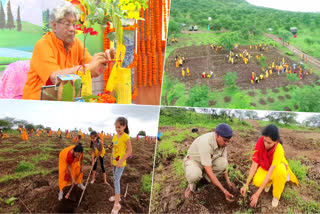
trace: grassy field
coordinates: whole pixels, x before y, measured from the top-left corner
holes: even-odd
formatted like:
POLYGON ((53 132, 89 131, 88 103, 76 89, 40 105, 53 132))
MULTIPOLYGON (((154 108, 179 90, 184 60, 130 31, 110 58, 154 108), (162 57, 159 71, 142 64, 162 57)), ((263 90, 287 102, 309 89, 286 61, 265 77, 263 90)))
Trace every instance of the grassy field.
MULTIPOLYGON (((199 94, 199 102, 193 103, 195 104, 191 106, 204 107, 225 108, 248 109, 274 110, 283 111, 301 111, 300 101, 296 94, 309 89, 309 86, 293 87, 289 90, 285 91, 284 87, 282 87, 271 89, 267 89, 263 91, 259 90, 242 90, 244 91, 237 90, 233 91, 223 90, 210 90, 203 84, 203 88, 207 88, 207 90, 198 90, 201 94, 199 94), (226 102, 224 97, 230 97, 230 101, 226 102), (248 94, 254 92, 254 97, 248 94), (251 103, 255 105, 255 106, 249 104, 251 103), (268 98, 272 98, 269 101, 268 98)), ((201 88, 197 86, 189 91, 185 91, 185 86, 183 82, 179 82, 165 77, 164 80, 165 82, 162 94, 162 105, 190 106, 190 91, 196 88, 201 88)), ((319 85, 313 85, 313 89, 320 89, 319 85)))
POLYGON ((31 51, 29 47, 33 47, 36 42, 42 37, 42 28, 39 26, 26 22, 22 22, 22 31, 20 32, 16 31, 16 29, 12 30, 7 29, 1 30, 0 31, 0 47, 9 48, 21 48, 25 47, 31 51))
POLYGON ((13 62, 27 60, 29 60, 29 58, 22 58, 6 57, 0 57, 0 65, 7 65, 13 62))
POLYGON ((311 29, 313 30, 307 29, 306 28, 299 31, 298 30, 297 38, 295 38, 291 37, 289 41, 291 45, 295 46, 295 47, 304 52, 320 60, 320 51, 319 53, 320 45, 320 30, 318 29, 311 29))

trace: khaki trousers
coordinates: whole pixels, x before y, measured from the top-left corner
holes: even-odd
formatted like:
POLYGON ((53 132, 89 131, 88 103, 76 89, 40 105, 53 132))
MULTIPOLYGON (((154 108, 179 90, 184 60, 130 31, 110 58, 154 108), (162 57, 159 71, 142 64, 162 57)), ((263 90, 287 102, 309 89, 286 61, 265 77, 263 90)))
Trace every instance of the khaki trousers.
MULTIPOLYGON (((191 187, 191 190, 194 191, 196 186, 196 184, 203 176, 208 182, 212 182, 211 181, 208 176, 204 170, 204 167, 199 163, 186 157, 185 157, 183 162, 183 166, 186 178, 191 187)), ((222 157, 217 157, 212 163, 212 168, 213 172, 217 177, 221 176, 225 172, 228 165, 228 162, 226 158, 222 157)))

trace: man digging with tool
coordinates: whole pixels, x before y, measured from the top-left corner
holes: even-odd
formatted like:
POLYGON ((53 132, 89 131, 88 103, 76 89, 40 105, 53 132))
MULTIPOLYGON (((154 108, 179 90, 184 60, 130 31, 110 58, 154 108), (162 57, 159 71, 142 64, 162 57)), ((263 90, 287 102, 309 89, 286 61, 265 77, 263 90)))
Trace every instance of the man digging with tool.
POLYGON ((187 155, 184 159, 183 166, 186 178, 188 182, 188 186, 185 192, 185 198, 188 198, 192 192, 194 192, 196 188, 196 183, 203 177, 214 185, 218 187, 224 194, 226 200, 230 202, 233 201, 233 195, 229 193, 229 191, 225 189, 218 179, 217 177, 223 174, 227 182, 229 188, 236 189, 235 185, 229 180, 227 168, 228 164, 227 155, 227 146, 231 138, 233 133, 232 129, 229 125, 222 123, 217 126, 215 132, 206 133, 195 139, 188 150, 187 155))

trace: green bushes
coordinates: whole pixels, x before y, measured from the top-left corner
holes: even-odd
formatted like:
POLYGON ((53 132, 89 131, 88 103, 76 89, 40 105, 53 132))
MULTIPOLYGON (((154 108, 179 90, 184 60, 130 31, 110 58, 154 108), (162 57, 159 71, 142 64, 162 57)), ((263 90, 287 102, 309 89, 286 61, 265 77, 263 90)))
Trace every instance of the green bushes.
POLYGON ((293 173, 295 174, 299 181, 304 181, 306 177, 308 171, 308 167, 303 165, 302 165, 300 160, 289 160, 289 165, 293 173))
POLYGON ((227 93, 232 94, 237 90, 236 81, 238 77, 237 78, 237 73, 235 72, 227 72, 223 77, 224 82, 225 80, 226 91, 227 93))
POLYGON ((152 178, 153 173, 152 172, 149 174, 143 175, 142 180, 141 178, 142 187, 141 187, 143 192, 149 193, 151 192, 152 178))
POLYGON ((267 57, 264 56, 260 57, 259 63, 261 67, 266 68, 267 66, 266 61, 265 63, 266 58, 267 57))
POLYGON ((182 159, 178 158, 177 157, 174 161, 174 171, 177 176, 182 176, 184 175, 184 171, 183 166, 182 159))
POLYGON ((293 52, 288 51, 287 50, 286 55, 290 56, 294 56, 293 52))
POLYGON ((30 163, 31 162, 21 161, 15 170, 15 172, 26 172, 33 171, 35 168, 34 164, 30 163))

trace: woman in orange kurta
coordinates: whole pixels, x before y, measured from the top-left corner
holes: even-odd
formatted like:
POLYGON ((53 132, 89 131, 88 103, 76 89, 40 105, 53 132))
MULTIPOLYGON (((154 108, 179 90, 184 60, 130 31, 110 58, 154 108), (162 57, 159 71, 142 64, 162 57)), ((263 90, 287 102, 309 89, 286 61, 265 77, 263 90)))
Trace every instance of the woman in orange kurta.
POLYGON ((100 139, 103 144, 104 140, 105 135, 103 131, 100 131, 102 132, 98 134, 100 139))
POLYGON ((22 131, 22 135, 21 136, 23 141, 28 141, 28 136, 25 128, 23 128, 22 131))
POLYGON ((77 184, 80 188, 84 189, 84 187, 82 183, 83 177, 82 171, 83 163, 83 148, 81 143, 78 143, 76 146, 74 145, 66 148, 61 151, 59 157, 59 190, 60 190, 59 194, 58 199, 61 200, 63 196, 63 188, 69 185, 73 184, 77 184))

